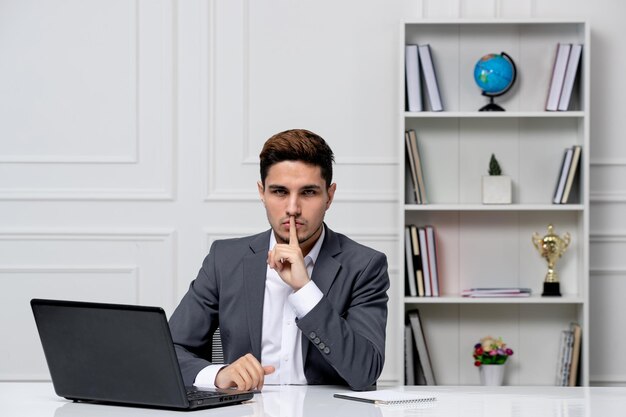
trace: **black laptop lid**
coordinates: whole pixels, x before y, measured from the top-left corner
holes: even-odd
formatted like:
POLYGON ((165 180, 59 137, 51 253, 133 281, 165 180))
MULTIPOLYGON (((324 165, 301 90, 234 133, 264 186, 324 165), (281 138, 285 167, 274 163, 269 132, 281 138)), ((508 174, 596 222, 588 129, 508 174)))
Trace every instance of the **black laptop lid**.
POLYGON ((189 404, 171 339, 170 331, 162 308, 35 299, 31 303, 45 355, 57 395, 70 399, 103 401, 178 408, 187 408, 189 404))

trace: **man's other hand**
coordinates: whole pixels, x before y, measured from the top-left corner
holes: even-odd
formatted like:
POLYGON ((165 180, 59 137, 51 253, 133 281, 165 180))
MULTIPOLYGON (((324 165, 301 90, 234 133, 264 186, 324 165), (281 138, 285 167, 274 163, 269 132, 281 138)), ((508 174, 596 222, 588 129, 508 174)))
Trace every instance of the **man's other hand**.
POLYGON ((262 389, 264 382, 264 376, 273 373, 276 369, 272 366, 262 366, 256 358, 252 354, 248 353, 238 359, 233 363, 222 368, 216 376, 215 382, 215 386, 219 388, 227 388, 236 387, 237 389, 246 391, 254 389, 262 389))

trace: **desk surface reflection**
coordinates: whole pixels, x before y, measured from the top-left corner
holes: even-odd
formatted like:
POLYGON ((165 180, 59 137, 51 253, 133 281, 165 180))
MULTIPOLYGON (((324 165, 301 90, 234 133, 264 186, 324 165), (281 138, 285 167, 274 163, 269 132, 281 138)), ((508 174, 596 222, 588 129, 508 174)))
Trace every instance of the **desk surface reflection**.
MULTIPOLYGON (((213 409, 189 412, 196 416, 247 417, 311 417, 330 416, 353 417, 403 417, 407 416, 440 417, 456 416, 471 417, 603 417, 624 416, 626 408, 626 387, 605 388, 601 387, 480 387, 476 386, 456 387, 445 386, 433 387, 397 387, 398 390, 417 390, 435 393, 438 398, 435 403, 412 406, 383 406, 333 398, 333 393, 347 390, 343 387, 315 386, 265 386, 262 394, 257 394, 252 400, 242 404, 213 409)), ((76 403, 57 397, 50 383, 36 383, 2 382, 0 386, 0 415, 15 417, 147 417, 180 416, 182 412, 155 409, 76 403)))

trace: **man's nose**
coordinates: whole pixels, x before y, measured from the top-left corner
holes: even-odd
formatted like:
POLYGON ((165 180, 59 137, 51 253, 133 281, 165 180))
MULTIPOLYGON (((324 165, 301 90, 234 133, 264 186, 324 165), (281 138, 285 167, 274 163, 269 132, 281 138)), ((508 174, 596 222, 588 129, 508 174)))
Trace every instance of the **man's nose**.
POLYGON ((298 215, 300 212, 300 207, 299 196, 295 195, 290 197, 288 201, 287 211, 287 215, 298 215))

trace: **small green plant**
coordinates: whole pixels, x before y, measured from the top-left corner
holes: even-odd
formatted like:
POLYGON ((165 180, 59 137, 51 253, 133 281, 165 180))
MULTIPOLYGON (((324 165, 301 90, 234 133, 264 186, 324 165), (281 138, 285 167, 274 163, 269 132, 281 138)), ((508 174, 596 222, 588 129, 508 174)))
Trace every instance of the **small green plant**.
POLYGON ((490 159, 489 168, 488 172, 490 176, 498 176, 502 174, 502 172, 499 163, 496 158, 494 154, 492 154, 490 159))

